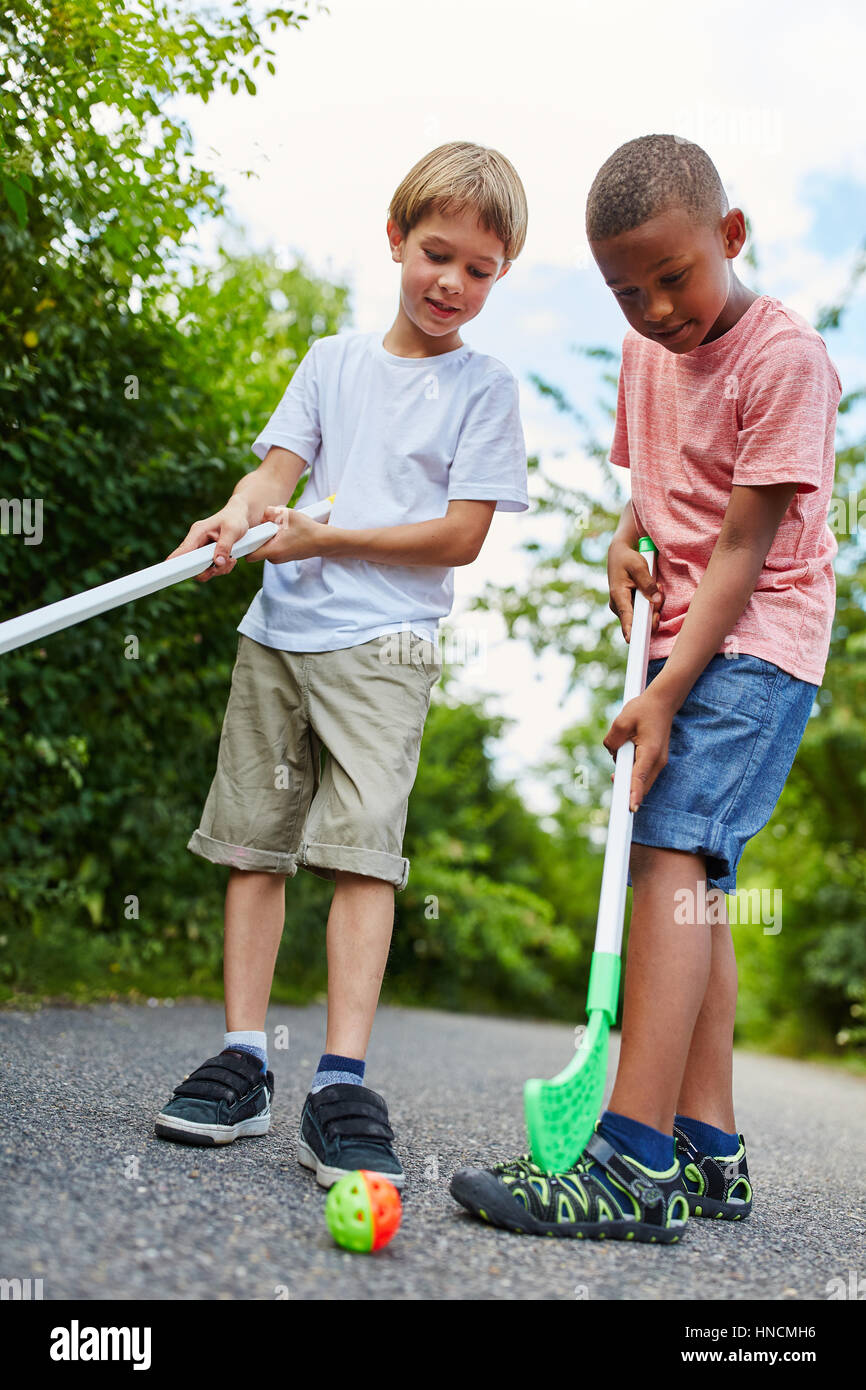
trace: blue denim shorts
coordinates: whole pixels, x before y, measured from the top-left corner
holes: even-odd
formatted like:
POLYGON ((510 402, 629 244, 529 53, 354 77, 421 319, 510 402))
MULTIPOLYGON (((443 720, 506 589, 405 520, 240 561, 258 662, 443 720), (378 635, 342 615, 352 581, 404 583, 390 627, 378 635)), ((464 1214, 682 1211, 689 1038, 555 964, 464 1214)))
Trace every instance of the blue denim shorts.
MULTIPOLYGON (((709 662, 672 721, 668 760, 634 815, 632 842, 705 855, 708 885, 728 893, 736 892, 736 871, 745 844, 767 824, 775 808, 791 768, 813 706, 818 686, 801 680, 763 659, 746 653, 733 656, 717 653, 709 662)), ((666 656, 648 662, 647 687, 663 667, 666 656)))

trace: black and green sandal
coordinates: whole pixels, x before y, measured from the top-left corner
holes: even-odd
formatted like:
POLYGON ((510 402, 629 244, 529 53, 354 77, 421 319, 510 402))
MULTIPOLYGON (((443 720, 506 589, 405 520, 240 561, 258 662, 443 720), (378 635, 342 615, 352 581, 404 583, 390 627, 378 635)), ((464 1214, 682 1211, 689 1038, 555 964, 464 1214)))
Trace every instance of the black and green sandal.
POLYGON ((699 1152, 684 1131, 674 1124, 675 1154, 680 1163, 691 1215, 718 1219, 741 1220, 751 1213, 753 1202, 753 1192, 749 1177, 743 1135, 738 1134, 739 1146, 736 1154, 729 1156, 712 1156, 699 1152))
POLYGON ((631 1240, 649 1243, 676 1243, 680 1238, 690 1215, 678 1159, 668 1171, 656 1173, 627 1156, 618 1153, 598 1132, 592 1134, 575 1165, 565 1172, 547 1173, 526 1157, 488 1169, 467 1168, 455 1173, 450 1185, 451 1194, 466 1210, 491 1224, 518 1233, 574 1238, 631 1240), (617 1189, 616 1197, 589 1169, 593 1162, 603 1166, 617 1189))

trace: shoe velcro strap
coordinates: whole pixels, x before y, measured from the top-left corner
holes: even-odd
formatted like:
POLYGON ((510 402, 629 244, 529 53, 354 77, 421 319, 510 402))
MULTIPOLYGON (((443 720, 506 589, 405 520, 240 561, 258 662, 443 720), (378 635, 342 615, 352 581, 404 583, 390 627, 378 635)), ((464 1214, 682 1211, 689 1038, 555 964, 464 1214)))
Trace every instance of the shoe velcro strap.
POLYGON ((211 1059, 203 1065, 211 1065, 216 1064, 241 1076, 252 1082, 261 1079, 264 1074, 260 1060, 252 1054, 244 1051, 225 1050, 217 1058, 211 1059))
POLYGON ((242 1093, 241 1087, 237 1084, 227 1080, 199 1076, 189 1078, 174 1090, 175 1096, 198 1098, 219 1101, 224 1100, 230 1103, 235 1103, 240 1097, 242 1093))
POLYGON ((313 1106, 317 1107, 340 1100, 352 1099, 357 1101, 361 1100, 382 1110, 388 1110, 383 1097, 373 1090, 358 1083, 335 1083, 324 1087, 313 1093, 311 1097, 313 1106))
POLYGON ((393 1133, 387 1119, 387 1112, 364 1104, 353 1104, 348 1101, 336 1101, 320 1108, 317 1113, 317 1119, 322 1126, 327 1129, 334 1127, 341 1133, 357 1133, 382 1134, 391 1137, 393 1133))
POLYGON ((312 1094, 312 1107, 318 1116, 328 1119, 333 1113, 367 1115, 387 1121, 388 1113, 384 1099, 377 1093, 359 1085, 339 1083, 312 1094))
POLYGON ((591 1136, 584 1149, 597 1162, 638 1201, 645 1206, 654 1206, 660 1202, 664 1211, 664 1200, 662 1192, 650 1177, 635 1173, 605 1139, 596 1132, 591 1136))
POLYGON ((321 1122, 329 1123, 336 1119, 341 1119, 357 1116, 367 1117, 375 1121, 386 1123, 388 1118, 386 1109, 369 1104, 363 1101, 355 1101, 347 1099, 331 1101, 317 1108, 316 1113, 321 1122))
POLYGON ((232 1054, 209 1059, 197 1069, 174 1091, 175 1095, 208 1099, 233 1101, 250 1089, 254 1083, 263 1081, 264 1077, 257 1059, 248 1054, 252 1067, 246 1066, 246 1058, 241 1062, 242 1054, 232 1054))
POLYGON ((379 1121, 361 1117, 342 1120, 335 1126, 340 1138, 355 1137, 353 1138, 381 1139, 389 1141, 393 1139, 393 1132, 390 1126, 379 1121))

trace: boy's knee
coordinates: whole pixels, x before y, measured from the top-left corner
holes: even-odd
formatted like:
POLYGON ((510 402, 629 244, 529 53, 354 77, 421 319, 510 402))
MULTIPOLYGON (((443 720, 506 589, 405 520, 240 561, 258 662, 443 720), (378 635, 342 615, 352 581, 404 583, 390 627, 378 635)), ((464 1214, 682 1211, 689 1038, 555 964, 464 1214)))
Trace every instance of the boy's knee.
POLYGON ((389 880, 370 874, 365 874, 355 871, 335 869, 335 881, 337 885, 344 885, 348 887, 378 885, 385 888, 395 889, 395 884, 389 880))
POLYGON ((648 873, 652 867, 657 853, 656 847, 633 842, 631 846, 629 866, 633 884, 648 873))
POLYGON ((682 869, 689 874, 692 868, 699 877, 706 877, 706 862, 703 854, 638 843, 633 841, 631 846, 629 866, 633 884, 637 883, 639 879, 669 868, 682 869))
POLYGON ((235 865, 229 865, 229 880, 243 881, 251 883, 256 880, 260 880, 263 886, 270 881, 283 884, 288 876, 285 872, 278 872, 266 870, 241 868, 235 865))

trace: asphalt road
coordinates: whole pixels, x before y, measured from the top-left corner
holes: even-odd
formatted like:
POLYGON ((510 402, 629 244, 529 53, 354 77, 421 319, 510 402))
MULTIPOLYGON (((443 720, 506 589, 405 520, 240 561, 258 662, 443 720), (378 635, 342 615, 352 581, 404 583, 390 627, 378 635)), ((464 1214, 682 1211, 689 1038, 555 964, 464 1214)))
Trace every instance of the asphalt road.
POLYGON ((386 1096, 407 1178, 402 1229, 389 1247, 373 1256, 350 1255, 334 1246, 323 1220, 324 1193, 294 1159, 297 1120, 324 1037, 324 1007, 273 1008, 268 1027, 287 1026, 289 1049, 271 1051, 276 1087, 271 1133, 214 1150, 179 1146, 154 1138, 152 1119, 183 1075, 222 1047, 223 1015, 217 1004, 1 1012, 0 1277, 42 1279, 44 1299, 304 1299, 826 1300, 834 1279, 864 1278, 866 1082, 831 1068, 737 1052, 735 1070, 739 1125, 746 1137, 756 1196, 754 1213, 743 1225, 692 1219, 681 1244, 667 1247, 517 1237, 485 1226, 462 1212, 447 1193, 450 1174, 462 1164, 494 1161, 523 1151, 522 1084, 527 1075, 552 1076, 571 1055, 571 1028, 389 1007, 378 1014, 366 1081, 386 1096))

